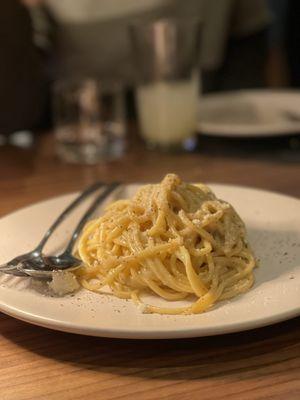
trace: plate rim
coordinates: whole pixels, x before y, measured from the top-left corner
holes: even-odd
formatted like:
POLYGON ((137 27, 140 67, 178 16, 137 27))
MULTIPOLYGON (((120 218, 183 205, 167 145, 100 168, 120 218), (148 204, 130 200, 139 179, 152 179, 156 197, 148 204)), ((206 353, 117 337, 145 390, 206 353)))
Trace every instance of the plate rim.
POLYGON ((247 331, 272 325, 300 316, 300 306, 275 316, 270 316, 266 318, 262 317, 253 321, 235 322, 225 326, 201 328, 177 329, 172 331, 156 329, 155 331, 143 330, 138 329, 134 331, 129 329, 116 328, 112 329, 108 329, 96 327, 90 328, 76 326, 74 323, 66 322, 62 323, 62 321, 54 318, 48 318, 19 310, 14 307, 8 306, 4 306, 0 301, 0 312, 27 323, 56 331, 82 335, 87 336, 101 337, 121 339, 134 339, 146 340, 157 339, 177 339, 201 337, 216 336, 227 334, 247 331))
POLYGON ((293 126, 289 127, 286 125, 268 125, 262 130, 258 129, 248 130, 249 127, 245 125, 237 125, 233 126, 223 124, 222 130, 218 130, 218 128, 216 128, 217 124, 206 122, 198 122, 198 130, 199 134, 212 137, 220 137, 244 139, 259 138, 283 137, 300 134, 300 122, 293 124, 293 126), (241 127, 243 132, 242 134, 240 129, 241 127))

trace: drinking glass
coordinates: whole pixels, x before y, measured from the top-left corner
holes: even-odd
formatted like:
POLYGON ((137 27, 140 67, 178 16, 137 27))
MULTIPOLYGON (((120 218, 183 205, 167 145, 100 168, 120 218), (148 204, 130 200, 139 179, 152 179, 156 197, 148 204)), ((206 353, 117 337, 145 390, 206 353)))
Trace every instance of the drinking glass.
POLYGON ((65 161, 70 162, 91 164, 120 157, 124 151, 125 139, 125 112, 122 86, 115 82, 103 82, 93 79, 83 79, 79 80, 74 80, 58 82, 54 85, 53 98, 54 120, 57 154, 65 161))
POLYGON ((148 146, 152 148, 158 148, 169 150, 181 148, 190 149, 194 148, 197 123, 197 113, 200 85, 199 79, 200 37, 200 25, 198 20, 190 19, 173 19, 173 18, 134 24, 130 28, 130 33, 137 78, 136 89, 137 108, 141 134, 148 146))

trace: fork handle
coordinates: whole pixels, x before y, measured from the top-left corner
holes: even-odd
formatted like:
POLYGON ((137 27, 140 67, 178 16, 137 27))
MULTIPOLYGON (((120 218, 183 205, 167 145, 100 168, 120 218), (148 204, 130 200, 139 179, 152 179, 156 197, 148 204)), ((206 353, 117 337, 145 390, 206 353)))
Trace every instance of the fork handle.
POLYGON ((101 182, 96 182, 90 186, 84 191, 65 209, 58 217, 47 231, 42 239, 34 251, 39 254, 42 252, 43 248, 50 237, 54 231, 69 214, 72 211, 85 199, 94 192, 101 188, 104 184, 101 182))
POLYGON ((87 221, 96 209, 100 203, 101 203, 121 184, 117 182, 114 182, 106 187, 106 189, 99 195, 98 195, 94 201, 85 213, 81 219, 78 223, 66 248, 63 254, 72 254, 73 248, 78 237, 87 221))

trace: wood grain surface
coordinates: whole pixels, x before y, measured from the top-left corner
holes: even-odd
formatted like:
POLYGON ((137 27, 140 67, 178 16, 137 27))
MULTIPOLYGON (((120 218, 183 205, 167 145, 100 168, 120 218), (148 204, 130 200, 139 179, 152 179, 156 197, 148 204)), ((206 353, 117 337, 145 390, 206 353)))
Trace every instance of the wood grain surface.
MULTIPOLYGON (((257 399, 300 400, 300 319, 298 318, 268 327, 240 333, 199 339, 143 341, 94 338, 58 332, 33 326, 0 313, 0 400, 80 400, 137 399, 148 400, 195 399, 208 400, 212 399, 251 400, 257 399)), ((300 197, 300 143, 298 137, 263 140, 238 140, 199 138, 199 150, 192 154, 165 154, 147 151, 138 141, 130 142, 126 154, 118 161, 100 163, 94 166, 68 165, 56 159, 52 134, 43 134, 32 149, 26 150, 0 146, 0 216, 18 208, 43 199, 83 188, 96 179, 105 181, 118 180, 126 182, 141 181, 157 181, 167 172, 179 173, 184 180, 227 183, 257 187, 300 197)))

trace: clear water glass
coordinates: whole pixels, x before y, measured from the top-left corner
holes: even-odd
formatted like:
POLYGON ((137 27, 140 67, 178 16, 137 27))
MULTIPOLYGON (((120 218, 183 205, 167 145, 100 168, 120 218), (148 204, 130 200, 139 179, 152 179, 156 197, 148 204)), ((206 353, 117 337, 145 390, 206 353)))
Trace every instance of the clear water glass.
POLYGON ((125 116, 124 93, 122 86, 115 82, 104 82, 94 79, 84 79, 80 80, 58 82, 54 85, 53 92, 54 126, 55 127, 56 147, 57 153, 61 159, 68 162, 79 163, 92 164, 117 158, 123 154, 125 143, 125 116))

